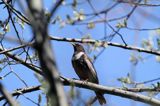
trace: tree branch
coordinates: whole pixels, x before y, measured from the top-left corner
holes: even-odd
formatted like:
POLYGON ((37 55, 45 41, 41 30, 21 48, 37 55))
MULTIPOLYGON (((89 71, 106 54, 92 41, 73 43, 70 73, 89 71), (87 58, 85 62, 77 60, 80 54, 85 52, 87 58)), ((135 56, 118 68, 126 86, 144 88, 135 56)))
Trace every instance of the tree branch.
POLYGON ((100 40, 86 39, 80 39, 70 38, 58 37, 54 36, 50 36, 51 41, 52 40, 61 41, 72 42, 87 43, 94 44, 98 43, 98 46, 105 47, 106 47, 106 45, 117 47, 130 50, 135 50, 135 51, 147 53, 155 55, 159 55, 160 57, 160 51, 152 50, 145 49, 140 47, 131 46, 117 43, 104 41, 100 40))
MULTIPOLYGON (((103 89, 100 88, 100 90, 102 90, 103 92, 106 92, 107 94, 113 94, 113 95, 122 96, 123 97, 132 99, 132 96, 133 96, 133 100, 137 100, 137 101, 140 101, 146 103, 152 104, 153 102, 155 102, 155 104, 157 103, 157 100, 154 99, 149 97, 150 97, 144 96, 143 95, 142 96, 140 94, 132 93, 132 92, 143 92, 143 91, 159 91, 159 90, 151 89, 151 88, 142 88, 140 89, 140 88, 130 88, 130 89, 123 89, 123 90, 118 89, 118 91, 117 90, 116 88, 113 88, 112 89, 109 87, 110 89, 107 89, 106 87, 102 86, 103 89), (133 91, 130 93, 127 92, 127 90, 129 91, 133 91), (119 90, 123 92, 119 92, 119 90), (117 92, 119 92, 118 94, 117 92), (127 92, 126 94, 125 92, 127 92), (137 99, 137 97, 139 98, 137 99), (112 91, 112 92, 111 91, 112 91), (139 95, 140 95, 140 96, 139 95)), ((31 70, 34 70, 35 72, 38 72, 39 74, 44 75, 42 73, 41 70, 34 67, 35 66, 29 63, 25 62, 24 60, 18 57, 19 57, 7 52, 4 52, 6 56, 7 55, 8 57, 12 58, 12 59, 21 63, 25 66, 31 69, 31 70)), ((60 38, 60 37, 52 37, 51 40, 57 40, 57 41, 67 41, 67 42, 80 42, 80 43, 90 43, 93 44, 97 42, 96 40, 89 40, 89 39, 87 40, 87 39, 72 39, 72 38, 60 38)), ((83 88, 91 89, 94 90, 95 89, 94 86, 93 87, 89 85, 88 87, 87 85, 84 85, 79 82, 77 83, 77 81, 74 80, 68 80, 67 81, 66 80, 65 81, 63 79, 64 85, 70 85, 71 84, 71 82, 73 83, 74 82, 76 87, 77 86, 77 87, 83 87, 83 88), (92 88, 89 88, 89 87, 92 87, 92 88)), ((101 45, 100 46, 104 46, 104 43, 107 43, 107 42, 104 42, 104 41, 99 41, 101 45)), ((3 51, 3 49, 2 48, 0 48, 0 51, 3 51)), ((114 43, 108 43, 108 46, 109 44, 114 44, 114 43)), ((99 87, 97 88, 97 86, 96 87, 97 89, 99 89, 99 87)), ((134 48, 133 46, 132 48, 134 48)), ((159 103, 159 100, 158 103, 159 103)), ((112 46, 112 45, 111 45, 112 46)))
MULTIPOLYGON (((63 82, 64 86, 69 86, 73 85, 80 88, 83 88, 91 90, 97 91, 97 90, 102 92, 106 94, 109 94, 118 96, 130 99, 137 101, 138 101, 149 104, 156 106, 159 106, 160 105, 160 101, 151 97, 146 96, 141 94, 134 93, 134 92, 138 92, 155 91, 159 91, 159 89, 151 88, 127 88, 129 89, 125 88, 119 88, 104 86, 88 82, 84 82, 84 81, 77 80, 61 77, 61 81, 63 82)), ((40 85, 37 86, 29 87, 18 89, 14 92, 11 94, 14 96, 20 95, 25 93, 29 93, 35 91, 40 90, 40 85)), ((4 99, 4 96, 1 96, 0 99, 0 101, 4 99)))
MULTIPOLYGON (((18 62, 32 70, 41 75, 43 75, 42 71, 35 67, 34 66, 33 64, 29 63, 28 63, 19 57, 13 54, 8 52, 4 52, 4 56, 5 55, 10 58, 18 62)), ((0 52, 3 52, 4 51, 0 46, 0 52)))
MULTIPOLYGON (((16 96, 21 95, 27 93, 29 93, 35 91, 40 90, 40 84, 39 86, 35 86, 31 87, 20 88, 16 90, 12 93, 11 94, 12 96, 16 96)), ((0 96, 0 101, 4 99, 4 96, 0 96)))
MULTIPOLYGON (((88 43, 93 44, 98 43, 98 46, 102 47, 106 47, 107 45, 110 46, 117 47, 129 50, 134 50, 140 52, 151 54, 160 56, 160 51, 154 50, 150 50, 139 47, 127 45, 117 43, 113 42, 109 42, 100 40, 88 39, 82 39, 70 38, 60 37, 54 36, 50 36, 50 39, 53 40, 58 41, 73 42, 84 43, 88 43)), ((28 43, 18 46, 14 48, 12 48, 8 50, 7 49, 5 50, 0 49, 0 54, 1 54, 15 50, 22 48, 26 46, 33 46, 34 43, 32 42, 33 43, 28 43)))
POLYGON ((17 106, 18 104, 17 103, 12 97, 6 90, 0 82, 0 91, 3 96, 3 98, 5 98, 7 102, 8 102, 10 106, 17 106))
POLYGON ((65 78, 63 80, 64 85, 68 85, 72 84, 73 86, 73 84, 77 87, 84 88, 97 91, 100 91, 106 94, 109 94, 119 96, 130 99, 137 101, 138 101, 149 104, 156 106, 160 106, 160 100, 155 99, 151 97, 146 96, 136 93, 123 90, 117 88, 104 86, 95 84, 93 83, 87 82, 76 80, 65 78))
MULTIPOLYGON (((48 21, 44 13, 42 0, 28 0, 27 3, 29 8, 29 12, 33 34, 35 39, 35 45, 34 47, 38 54, 39 60, 41 67, 42 70, 44 74, 44 77, 47 82, 49 86, 47 93, 48 101, 49 104, 55 106, 68 106, 68 105, 63 87, 63 86, 59 78, 59 74, 58 72, 56 63, 55 58, 53 54, 51 43, 49 39, 48 32, 48 21)), ((60 0, 59 3, 55 5, 55 7, 52 14, 54 14, 54 13, 60 4, 61 2, 60 0)))

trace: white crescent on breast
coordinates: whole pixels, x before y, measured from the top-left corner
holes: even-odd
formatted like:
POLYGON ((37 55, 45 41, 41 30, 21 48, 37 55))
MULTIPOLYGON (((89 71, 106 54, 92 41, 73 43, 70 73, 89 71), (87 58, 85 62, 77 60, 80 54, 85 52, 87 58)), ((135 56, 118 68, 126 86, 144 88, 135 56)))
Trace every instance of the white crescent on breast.
POLYGON ((84 52, 80 52, 76 54, 75 55, 73 59, 74 60, 80 59, 83 54, 84 56, 84 52))

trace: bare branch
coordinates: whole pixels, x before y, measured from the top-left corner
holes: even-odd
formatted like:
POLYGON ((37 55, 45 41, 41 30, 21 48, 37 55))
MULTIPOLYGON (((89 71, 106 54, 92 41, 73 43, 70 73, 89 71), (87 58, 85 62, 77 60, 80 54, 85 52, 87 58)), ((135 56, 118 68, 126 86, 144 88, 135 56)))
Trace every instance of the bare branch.
MULTIPOLYGON (((142 52, 155 55, 160 55, 160 51, 152 50, 150 50, 139 47, 126 45, 113 42, 109 42, 101 40, 87 39, 82 39, 68 38, 62 37, 50 36, 50 39, 53 40, 59 41, 72 42, 87 43, 94 44, 98 42, 99 46, 102 47, 106 47, 107 45, 121 48, 130 50, 134 50, 140 52, 142 52)), ((20 48, 22 48, 26 46, 33 46, 34 43, 30 43, 22 45, 21 45, 14 48, 3 50, 4 49, 0 48, 0 54, 6 54, 4 53, 8 52, 19 49, 20 48)))
MULTIPOLYGON (((28 63, 19 57, 14 55, 14 54, 6 52, 3 53, 10 58, 11 58, 16 61, 18 61, 18 62, 32 70, 41 75, 43 75, 42 71, 35 67, 34 66, 33 64, 28 63)), ((0 52, 3 51, 4 51, 0 46, 0 52)))
POLYGON ((0 92, 1 92, 3 96, 9 104, 11 106, 17 106, 18 104, 17 103, 12 97, 6 90, 0 82, 0 92))
POLYGON ((61 4, 63 1, 64 0, 58 0, 55 5, 52 9, 50 13, 51 17, 50 16, 48 20, 50 20, 53 15, 54 17, 54 14, 57 9, 61 4))
MULTIPOLYGON (((40 90, 40 86, 32 86, 34 87, 29 87, 21 88, 16 90, 12 93, 11 94, 12 96, 16 96, 21 95, 27 93, 29 93, 35 91, 40 90)), ((4 96, 0 96, 0 101, 4 99, 4 96)))
POLYGON ((127 91, 119 89, 113 87, 109 87, 95 84, 88 82, 87 82, 76 80, 66 78, 65 77, 63 82, 65 86, 66 85, 73 84, 77 87, 84 88, 97 91, 97 90, 107 94, 111 94, 114 95, 119 96, 130 99, 137 101, 138 101, 149 104, 156 106, 159 106, 160 104, 160 100, 155 99, 151 97, 145 96, 140 94, 127 91))
POLYGON ((155 7, 159 7, 160 5, 160 4, 155 4, 143 3, 136 2, 136 0, 134 3, 134 0, 132 1, 119 0, 115 1, 121 3, 126 3, 132 5, 144 6, 155 7))
POLYGON ((28 44, 24 44, 10 49, 5 49, 7 50, 0 51, 0 54, 5 54, 6 52, 10 52, 27 46, 32 46, 34 44, 32 43, 26 43, 28 44))
MULTIPOLYGON (((141 94, 133 93, 136 92, 153 92, 151 91, 155 92, 159 91, 159 89, 151 88, 124 88, 126 89, 122 88, 119 88, 104 86, 88 82, 81 81, 79 80, 75 80, 67 78, 61 77, 61 81, 63 82, 64 86, 70 86, 74 84, 77 87, 84 88, 92 90, 97 91, 97 90, 107 94, 115 95, 118 96, 130 99, 137 101, 143 102, 149 104, 156 106, 159 106, 160 105, 160 101, 151 97, 146 96, 141 94)), ((26 93, 32 92, 35 91, 40 90, 40 85, 37 86, 29 87, 18 89, 14 92, 11 94, 14 96, 20 95, 26 93)), ((2 96, 1 95, 0 100, 3 100, 4 98, 4 96, 2 96)))
POLYGON ((130 50, 135 50, 135 51, 147 53, 156 55, 160 55, 160 51, 152 50, 145 49, 140 47, 131 46, 117 43, 104 41, 99 40, 87 39, 81 39, 67 38, 52 36, 50 36, 50 39, 53 40, 60 41, 75 42, 84 43, 88 43, 93 44, 98 43, 98 45, 102 47, 106 47, 106 45, 117 47, 130 50))

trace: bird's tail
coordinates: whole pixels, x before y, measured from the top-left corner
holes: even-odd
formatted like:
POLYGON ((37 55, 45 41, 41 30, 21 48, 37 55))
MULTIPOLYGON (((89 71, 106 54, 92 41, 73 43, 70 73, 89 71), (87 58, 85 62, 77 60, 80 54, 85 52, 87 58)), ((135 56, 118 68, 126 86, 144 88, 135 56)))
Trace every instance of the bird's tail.
POLYGON ((102 93, 100 92, 95 92, 98 100, 101 105, 106 104, 106 101, 102 93))

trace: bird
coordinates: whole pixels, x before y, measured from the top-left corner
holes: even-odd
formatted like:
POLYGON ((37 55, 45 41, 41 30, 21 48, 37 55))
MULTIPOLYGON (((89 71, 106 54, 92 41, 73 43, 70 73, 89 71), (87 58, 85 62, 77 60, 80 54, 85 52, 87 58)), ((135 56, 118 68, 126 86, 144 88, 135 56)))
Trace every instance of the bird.
MULTIPOLYGON (((99 82, 98 78, 97 73, 93 64, 89 57, 86 53, 84 48, 83 47, 83 46, 78 43, 70 43, 73 45, 74 51, 72 58, 72 65, 76 73, 80 79, 81 80, 91 82, 97 84, 99 84, 99 82)), ((101 105, 106 104, 106 101, 103 95, 105 95, 99 91, 95 91, 96 96, 98 100, 101 105)))

